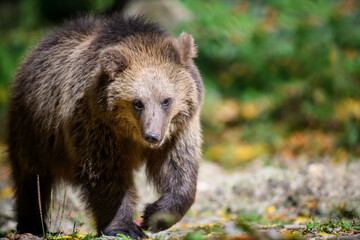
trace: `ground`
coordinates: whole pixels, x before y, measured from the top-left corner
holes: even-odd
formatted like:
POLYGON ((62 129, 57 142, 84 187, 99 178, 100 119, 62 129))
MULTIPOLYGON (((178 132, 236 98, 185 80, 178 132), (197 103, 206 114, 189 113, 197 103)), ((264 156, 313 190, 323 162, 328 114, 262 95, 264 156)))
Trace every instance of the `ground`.
MULTIPOLYGON (((225 170, 216 164, 204 160, 201 164, 199 176, 197 198, 193 206, 183 219, 169 230, 154 234, 149 234, 150 238, 167 239, 176 239, 186 237, 187 239, 214 238, 249 239, 279 239, 284 238, 288 239, 300 236, 299 232, 306 232, 306 238, 322 239, 345 235, 340 239, 360 239, 359 235, 360 177, 360 161, 333 163, 326 159, 321 159, 311 162, 305 159, 298 159, 294 161, 283 161, 274 157, 271 161, 257 160, 244 166, 230 170, 225 170)), ((57 192, 52 210, 51 231, 55 232, 62 231, 67 234, 72 233, 74 228, 81 233, 90 233, 94 231, 94 227, 88 215, 81 206, 76 189, 64 187, 57 192)), ((0 175, 0 232, 8 231, 15 228, 12 209, 13 202, 11 189, 8 183, 8 168, 3 164, 0 175)), ((156 198, 151 186, 145 183, 144 171, 139 171, 137 179, 139 197, 138 212, 136 216, 136 222, 140 221, 140 213, 146 203, 150 202, 156 198)))

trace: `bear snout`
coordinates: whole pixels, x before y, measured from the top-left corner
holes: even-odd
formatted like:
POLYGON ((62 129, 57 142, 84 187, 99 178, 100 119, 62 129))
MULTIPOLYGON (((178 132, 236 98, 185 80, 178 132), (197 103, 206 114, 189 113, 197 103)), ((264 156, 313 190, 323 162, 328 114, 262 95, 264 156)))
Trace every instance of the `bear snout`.
POLYGON ((143 134, 143 137, 145 141, 151 144, 156 144, 160 142, 161 138, 159 134, 154 132, 147 132, 143 134))

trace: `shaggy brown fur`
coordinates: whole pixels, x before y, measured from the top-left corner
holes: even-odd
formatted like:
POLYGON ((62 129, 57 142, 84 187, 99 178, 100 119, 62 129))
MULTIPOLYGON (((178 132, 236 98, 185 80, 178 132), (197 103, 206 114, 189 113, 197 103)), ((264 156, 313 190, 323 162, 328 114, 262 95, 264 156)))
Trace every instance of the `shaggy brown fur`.
POLYGON ((199 114, 203 96, 202 80, 193 62, 196 52, 192 36, 183 32, 178 39, 171 38, 155 24, 147 23, 138 17, 126 18, 117 15, 110 19, 86 17, 68 23, 62 28, 46 36, 30 54, 17 71, 9 110, 9 132, 8 139, 12 173, 16 194, 16 208, 19 232, 42 233, 37 201, 36 176, 40 175, 42 207, 43 213, 47 214, 51 189, 61 180, 80 186, 83 192, 83 196, 96 221, 99 234, 114 235, 122 233, 137 239, 145 236, 140 228, 133 223, 133 213, 136 197, 133 174, 142 164, 146 164, 148 176, 161 196, 157 201, 147 206, 143 216, 142 228, 157 231, 165 229, 182 218, 195 199, 198 164, 201 157, 201 134, 199 114))

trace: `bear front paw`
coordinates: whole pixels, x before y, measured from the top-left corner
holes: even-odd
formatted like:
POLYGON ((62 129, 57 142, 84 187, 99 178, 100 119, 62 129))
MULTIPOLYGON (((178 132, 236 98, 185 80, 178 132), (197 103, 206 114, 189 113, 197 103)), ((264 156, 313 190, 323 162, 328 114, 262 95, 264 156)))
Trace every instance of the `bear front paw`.
POLYGON ((129 227, 122 229, 112 229, 104 232, 104 235, 109 236, 117 236, 118 234, 122 234, 131 238, 131 239, 135 239, 140 240, 144 238, 147 238, 147 236, 142 230, 140 227, 134 224, 133 224, 134 226, 129 227))
POLYGON ((146 208, 142 217, 143 221, 141 225, 142 229, 147 230, 154 232, 158 232, 167 229, 173 225, 177 222, 175 216, 172 214, 168 212, 159 210, 156 204, 151 204, 146 207, 146 208))

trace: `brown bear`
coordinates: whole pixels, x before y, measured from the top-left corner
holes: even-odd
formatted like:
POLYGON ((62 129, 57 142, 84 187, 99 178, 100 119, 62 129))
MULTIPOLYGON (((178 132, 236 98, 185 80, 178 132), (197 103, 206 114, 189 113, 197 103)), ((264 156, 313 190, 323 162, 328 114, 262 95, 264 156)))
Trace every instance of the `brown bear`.
POLYGON ((179 221, 194 202, 199 162, 201 158, 201 134, 199 114, 203 98, 203 84, 198 70, 193 61, 196 51, 192 36, 183 32, 178 39, 172 38, 156 24, 147 22, 141 17, 127 17, 117 14, 109 18, 86 16, 68 22, 62 27, 49 34, 36 46, 18 69, 13 84, 8 117, 8 146, 15 192, 18 227, 19 232, 42 233, 38 203, 37 178, 39 174, 42 211, 44 216, 48 213, 51 191, 58 182, 65 181, 80 187, 87 207, 92 212, 99 234, 111 235, 122 234, 138 239, 145 236, 142 230, 160 231, 179 221), (145 208, 141 228, 133 222, 133 213, 136 200, 136 190, 134 186, 134 173, 142 164, 146 165, 147 176, 161 195, 159 199, 145 208), (170 217, 172 221, 165 221, 163 216, 170 217))

